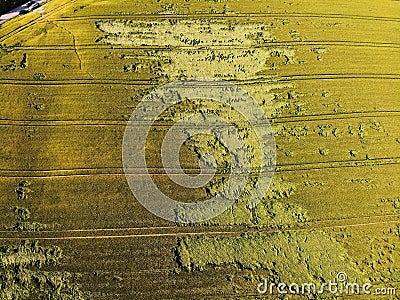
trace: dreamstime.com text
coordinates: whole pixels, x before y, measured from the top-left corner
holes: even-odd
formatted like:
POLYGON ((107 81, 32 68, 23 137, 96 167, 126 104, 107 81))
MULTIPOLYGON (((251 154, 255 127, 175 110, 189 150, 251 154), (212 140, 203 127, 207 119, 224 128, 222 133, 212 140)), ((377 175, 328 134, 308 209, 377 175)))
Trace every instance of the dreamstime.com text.
POLYGON ((261 294, 294 294, 301 295, 308 294, 313 295, 318 294, 329 293, 337 295, 396 295, 396 288, 392 287, 374 287, 369 283, 347 282, 347 274, 343 272, 339 272, 336 276, 336 280, 319 284, 307 282, 309 283, 270 283, 265 279, 257 285, 257 291, 261 294))

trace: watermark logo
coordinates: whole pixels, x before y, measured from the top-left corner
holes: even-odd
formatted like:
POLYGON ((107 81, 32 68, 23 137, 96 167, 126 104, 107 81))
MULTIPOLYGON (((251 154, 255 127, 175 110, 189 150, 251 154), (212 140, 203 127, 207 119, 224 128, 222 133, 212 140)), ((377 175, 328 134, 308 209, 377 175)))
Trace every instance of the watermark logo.
POLYGON ((164 219, 176 222, 189 223, 201 222, 217 216, 223 212, 241 196, 245 189, 249 175, 257 175, 257 180, 252 191, 252 195, 249 205, 253 207, 260 201, 268 189, 275 169, 276 147, 273 132, 264 111, 250 94, 240 87, 224 81, 208 79, 191 79, 171 83, 159 88, 145 97, 137 107, 131 116, 124 134, 122 154, 124 171, 129 186, 135 197, 147 210, 164 219), (249 147, 233 122, 223 118, 216 114, 211 114, 203 111, 194 113, 181 119, 170 127, 162 142, 161 157, 164 169, 169 178, 176 183, 187 188, 198 188, 203 186, 211 180, 216 172, 215 159, 209 155, 203 155, 199 160, 200 172, 197 176, 188 176, 181 167, 179 159, 180 148, 187 139, 198 134, 206 134, 214 136, 228 149, 231 159, 229 178, 221 192, 206 201, 191 203, 180 202, 170 198, 161 191, 153 181, 149 173, 146 162, 145 151, 146 143, 150 130, 160 115, 172 106, 189 99, 205 99, 221 103, 239 113, 255 133, 257 138, 256 145, 261 151, 257 172, 254 174, 249 147))
POLYGON ((338 272, 334 281, 330 281, 319 284, 310 282, 304 283, 269 283, 266 278, 265 280, 257 285, 257 291, 261 294, 288 294, 305 295, 307 294, 312 295, 328 293, 336 295, 396 295, 396 289, 392 287, 374 287, 369 283, 348 282, 348 275, 344 272, 338 272))

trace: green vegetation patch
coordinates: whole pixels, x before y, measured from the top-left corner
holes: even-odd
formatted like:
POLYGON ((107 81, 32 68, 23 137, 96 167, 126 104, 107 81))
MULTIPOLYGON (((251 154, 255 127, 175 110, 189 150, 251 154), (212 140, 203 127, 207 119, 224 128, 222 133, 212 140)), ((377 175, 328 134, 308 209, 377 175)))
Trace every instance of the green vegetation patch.
POLYGON ((335 279, 338 272, 344 272, 352 279, 362 279, 362 275, 354 267, 342 246, 336 241, 323 232, 318 231, 312 232, 300 232, 278 233, 266 236, 260 235, 243 235, 239 237, 210 237, 206 236, 194 237, 185 237, 179 240, 177 248, 177 258, 182 268, 187 271, 204 270, 221 266, 231 265, 241 269, 248 269, 252 270, 263 269, 270 271, 272 281, 279 282, 325 282, 335 279))
MULTIPOLYGON (((260 202, 255 206, 250 205, 250 201, 257 179, 253 177, 250 177, 241 196, 226 210, 221 214, 210 220, 197 224, 198 225, 234 225, 278 228, 280 229, 293 227, 294 225, 303 224, 308 220, 308 215, 306 210, 299 206, 290 202, 289 198, 295 192, 296 188, 294 184, 285 180, 284 178, 277 177, 273 178, 270 187, 260 202)), ((229 176, 216 176, 204 187, 210 199, 222 191, 229 176)), ((190 206, 183 204, 179 206, 176 212, 177 221, 181 221, 181 216, 189 213, 190 206)), ((195 214, 199 212, 195 210, 190 214, 195 214)))
POLYGON ((67 272, 51 271, 46 271, 42 269, 58 265, 63 256, 60 248, 56 246, 45 247, 41 246, 36 242, 23 241, 18 244, 4 246, 0 246, 0 287, 1 285, 0 296, 0 300, 19 299, 58 299, 62 300, 67 299, 84 299, 81 291, 76 283, 76 275, 67 272))
POLYGON ((23 232, 31 231, 35 231, 54 230, 60 227, 59 224, 54 223, 50 224, 29 221, 31 214, 30 210, 24 207, 20 207, 16 206, 13 210, 16 216, 17 221, 12 227, 13 230, 23 232))
POLYGON ((4 65, 0 66, 0 68, 4 71, 14 71, 24 69, 26 68, 28 64, 27 59, 27 55, 28 54, 24 53, 20 61, 21 62, 14 61, 16 60, 11 60, 9 64, 4 65))

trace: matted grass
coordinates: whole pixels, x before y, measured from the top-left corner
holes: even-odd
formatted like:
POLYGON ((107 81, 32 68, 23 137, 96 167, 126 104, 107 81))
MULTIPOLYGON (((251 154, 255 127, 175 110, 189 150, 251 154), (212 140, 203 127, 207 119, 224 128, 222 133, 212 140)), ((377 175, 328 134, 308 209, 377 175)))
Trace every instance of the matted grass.
MULTIPOLYGON (((249 299, 257 297, 256 286, 262 278, 305 279, 321 276, 327 280, 339 271, 361 273, 376 285, 398 285, 398 206, 396 200, 400 194, 398 179, 400 150, 398 122, 400 114, 399 91, 398 3, 394 1, 349 3, 345 1, 299 1, 295 3, 276 1, 173 1, 99 1, 89 0, 67 1, 53 0, 46 4, 44 14, 33 13, 16 18, 0 27, 0 96, 3 105, 0 114, 0 166, 0 223, 5 227, 0 238, 55 238, 39 241, 43 247, 60 246, 64 251, 66 262, 58 271, 82 274, 82 290, 91 291, 94 299, 181 299, 228 298, 249 299), (133 196, 124 178, 121 159, 121 146, 124 129, 130 115, 143 97, 162 84, 181 78, 199 76, 217 77, 231 80, 253 95, 271 120, 277 143, 277 171, 271 188, 256 210, 248 210, 244 198, 221 216, 202 225, 177 227, 148 213, 133 196), (23 231, 39 224, 60 224, 48 232, 14 232, 15 216, 13 210, 16 206, 28 209, 33 217, 23 231), (25 179, 30 182, 28 198, 17 200, 18 184, 25 179), (286 257, 274 254, 272 246, 282 246, 278 254, 287 253, 286 257), (178 254, 174 251, 177 245, 187 252, 178 254), (210 231, 226 232, 219 236, 210 231), (181 235, 195 232, 198 236, 181 235)), ((167 194, 188 202, 203 200, 218 190, 219 186, 189 192, 174 185, 162 171, 157 153, 162 137, 173 122, 166 117, 156 128, 146 147, 150 153, 147 163, 154 179, 167 194)), ((196 139, 180 150, 182 166, 195 172, 198 167, 198 156, 207 143, 196 139)), ((224 164, 227 156, 217 155, 224 164)))

